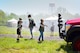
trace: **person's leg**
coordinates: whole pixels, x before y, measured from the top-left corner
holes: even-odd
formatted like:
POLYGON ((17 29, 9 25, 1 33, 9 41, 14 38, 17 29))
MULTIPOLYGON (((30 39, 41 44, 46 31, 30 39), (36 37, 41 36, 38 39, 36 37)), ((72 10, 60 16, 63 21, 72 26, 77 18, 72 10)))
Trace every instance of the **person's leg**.
POLYGON ((54 28, 52 32, 53 34, 54 37, 54 28))
POLYGON ((51 30, 51 35, 49 36, 52 36, 52 32, 51 30))
POLYGON ((43 32, 43 30, 41 33, 42 37, 42 41, 44 41, 43 32))
POLYGON ((20 35, 18 33, 17 42, 19 42, 19 39, 20 35))
POLYGON ((20 32, 18 27, 17 29, 17 36, 18 34, 17 38, 17 42, 19 42, 20 32))
POLYGON ((21 36, 21 31, 20 33, 20 38, 23 38, 22 34, 21 36))
POLYGON ((20 30, 20 38, 23 38, 21 34, 22 27, 20 30))
POLYGON ((54 34, 53 30, 52 32, 51 30, 51 35, 49 36, 53 36, 54 34))
POLYGON ((41 36, 42 36, 41 32, 40 30, 40 35, 38 40, 40 41, 41 36))
POLYGON ((33 36, 33 33, 32 32, 33 28, 30 28, 31 38, 32 40, 33 36))

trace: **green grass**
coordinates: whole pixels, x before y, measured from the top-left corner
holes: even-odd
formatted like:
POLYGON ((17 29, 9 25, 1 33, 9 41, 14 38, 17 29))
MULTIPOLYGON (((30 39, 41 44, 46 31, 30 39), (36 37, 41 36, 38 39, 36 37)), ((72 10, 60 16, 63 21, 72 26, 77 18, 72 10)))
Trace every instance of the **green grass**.
MULTIPOLYGON (((9 27, 5 26, 0 26, 0 34, 16 34, 16 28, 9 27)), ((29 29, 24 28, 26 29, 24 29, 23 27, 22 31, 22 35, 30 35, 29 29)), ((44 32, 44 35, 49 36, 50 36, 50 32, 44 32)), ((40 31, 36 32, 33 32, 34 35, 40 35, 39 32, 40 31)), ((59 33, 55 32, 54 35, 57 36, 58 34, 59 33)))
MULTIPOLYGON (((0 34, 16 34, 16 28, 9 27, 5 26, 0 26, 0 34)), ((28 30, 22 30, 22 34, 28 34, 30 33, 26 31, 28 30)))
POLYGON ((20 41, 21 42, 17 43, 15 38, 11 38, 5 37, 4 38, 0 38, 0 53, 75 53, 72 51, 70 46, 66 46, 66 42, 64 41, 43 41, 42 43, 38 43, 37 40, 27 40, 29 39, 25 40, 24 38, 20 39, 20 41))

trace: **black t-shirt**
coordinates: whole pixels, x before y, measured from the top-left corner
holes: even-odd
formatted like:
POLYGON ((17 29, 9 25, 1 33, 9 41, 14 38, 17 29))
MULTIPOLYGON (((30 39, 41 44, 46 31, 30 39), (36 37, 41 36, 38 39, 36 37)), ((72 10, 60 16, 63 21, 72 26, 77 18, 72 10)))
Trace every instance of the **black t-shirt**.
POLYGON ((19 28, 22 27, 22 21, 19 20, 17 24, 18 29, 19 28))
POLYGON ((51 26, 51 29, 49 30, 54 31, 54 26, 51 26))

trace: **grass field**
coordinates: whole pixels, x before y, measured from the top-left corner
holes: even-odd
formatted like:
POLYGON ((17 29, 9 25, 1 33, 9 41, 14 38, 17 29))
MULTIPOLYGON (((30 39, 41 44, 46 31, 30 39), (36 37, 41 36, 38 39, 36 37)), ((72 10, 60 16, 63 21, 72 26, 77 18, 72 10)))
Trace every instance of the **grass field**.
POLYGON ((42 43, 38 43, 37 40, 30 40, 26 39, 26 41, 24 38, 20 39, 20 41, 21 42, 17 43, 15 38, 3 37, 5 38, 0 38, 0 53, 75 53, 71 50, 71 46, 69 45, 70 46, 66 46, 66 42, 64 41, 43 41, 42 43))
MULTIPOLYGON (((67 46, 65 41, 60 41, 56 40, 55 42, 55 40, 51 41, 43 41, 42 43, 38 43, 38 41, 36 40, 30 40, 26 39, 26 41, 24 38, 20 39, 20 41, 21 42, 17 43, 15 38, 3 37, 4 38, 0 37, 0 53, 74 53, 72 50, 71 46, 69 45, 67 46)), ((0 34, 16 34, 16 28, 13 28, 4 26, 0 26, 0 34)), ((23 35, 30 35, 29 29, 23 29, 22 32, 23 35)), ((49 32, 45 32, 44 35, 48 35, 47 36, 51 34, 49 32)), ((34 32, 34 35, 39 35, 39 30, 38 32, 34 32)), ((59 34, 55 33, 56 36, 59 34)))
MULTIPOLYGON (((16 34, 16 28, 9 27, 5 26, 0 26, 0 34, 16 34)), ((29 29, 25 28, 23 28, 22 31, 22 35, 30 35, 29 29)), ((50 32, 44 32, 44 35, 48 35, 46 36, 50 35, 50 32)), ((35 35, 39 35, 39 31, 35 32, 32 33, 35 35)), ((57 36, 59 34, 55 32, 54 35, 57 36)))

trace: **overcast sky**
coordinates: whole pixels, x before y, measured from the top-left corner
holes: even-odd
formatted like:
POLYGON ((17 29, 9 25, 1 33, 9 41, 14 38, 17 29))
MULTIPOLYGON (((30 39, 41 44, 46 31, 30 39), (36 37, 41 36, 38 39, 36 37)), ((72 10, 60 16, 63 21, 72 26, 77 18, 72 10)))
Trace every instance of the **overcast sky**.
POLYGON ((80 0, 0 0, 0 9, 8 13, 11 13, 12 12, 19 15, 24 14, 26 14, 28 12, 33 14, 46 13, 46 14, 50 12, 49 3, 55 3, 55 9, 58 7, 62 7, 66 8, 69 12, 75 14, 75 13, 79 13, 80 15, 80 0))

